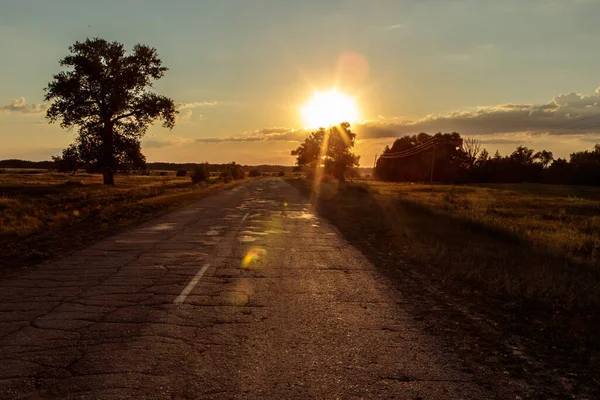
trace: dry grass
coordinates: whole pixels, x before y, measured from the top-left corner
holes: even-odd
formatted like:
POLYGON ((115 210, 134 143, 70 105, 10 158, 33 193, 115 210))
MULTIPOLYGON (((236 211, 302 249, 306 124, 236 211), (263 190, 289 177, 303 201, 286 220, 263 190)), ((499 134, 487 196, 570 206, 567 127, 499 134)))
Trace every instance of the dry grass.
POLYGON ((404 256, 427 266, 443 280, 461 279, 489 292, 545 303, 568 310, 578 309, 598 309, 600 303, 600 189, 579 187, 536 185, 437 186, 367 182, 362 184, 370 199, 365 203, 365 194, 355 190, 342 192, 329 200, 350 214, 379 225, 394 235, 393 244, 404 256), (370 202, 376 203, 376 208, 362 209, 370 202), (372 219, 378 210, 381 215, 372 219))
POLYGON ((82 173, 75 175, 52 173, 31 173, 25 174, 20 171, 0 173, 0 246, 7 249, 0 263, 0 268, 16 267, 63 254, 67 251, 152 217, 169 211, 233 184, 192 185, 189 177, 161 176, 117 176, 114 188, 102 185, 102 176, 82 173))

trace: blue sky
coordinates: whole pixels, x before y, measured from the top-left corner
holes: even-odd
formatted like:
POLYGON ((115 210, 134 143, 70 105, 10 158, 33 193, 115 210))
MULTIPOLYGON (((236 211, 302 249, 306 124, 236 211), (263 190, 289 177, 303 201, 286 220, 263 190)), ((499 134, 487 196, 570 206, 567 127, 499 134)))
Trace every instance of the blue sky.
POLYGON ((150 161, 192 161, 292 164, 290 153, 304 133, 299 109, 314 91, 335 87, 357 98, 363 122, 356 125, 359 142, 356 148, 366 164, 398 135, 414 132, 456 131, 480 138, 489 150, 507 153, 519 143, 538 149, 545 148, 565 157, 574 149, 591 148, 600 138, 600 117, 597 128, 590 123, 577 125, 577 118, 600 114, 600 51, 600 2, 593 0, 392 0, 303 1, 271 0, 158 1, 152 0, 91 1, 81 0, 0 0, 0 145, 0 158, 48 159, 71 141, 74 135, 44 121, 43 88, 59 69, 58 61, 74 41, 96 36, 122 42, 130 49, 137 42, 156 47, 169 71, 155 89, 190 107, 182 108, 180 121, 172 131, 152 127, 142 146, 150 161))

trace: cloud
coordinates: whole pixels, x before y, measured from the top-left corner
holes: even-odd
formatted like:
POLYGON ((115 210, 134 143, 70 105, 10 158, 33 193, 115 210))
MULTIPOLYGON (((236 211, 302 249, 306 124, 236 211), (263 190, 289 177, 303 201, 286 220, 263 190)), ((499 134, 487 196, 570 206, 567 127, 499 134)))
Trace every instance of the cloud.
POLYGON ((216 101, 212 100, 210 101, 186 102, 179 102, 175 104, 176 110, 181 110, 195 108, 206 108, 220 106, 236 105, 240 103, 237 101, 216 101))
POLYGON ((484 135, 526 132, 534 134, 567 135, 596 134, 600 133, 600 87, 595 94, 587 95, 576 93, 563 94, 556 96, 548 103, 539 105, 506 103, 494 106, 485 106, 477 107, 475 111, 457 111, 443 115, 429 115, 415 122, 403 121, 397 122, 392 120, 367 122, 354 128, 362 138, 371 138, 394 137, 422 132, 434 133, 439 132, 457 132, 467 135, 484 135))
POLYGON ((188 109, 180 113, 177 117, 177 123, 182 124, 184 124, 190 121, 191 117, 192 117, 193 111, 188 109))
POLYGON ((279 127, 275 127, 271 128, 264 128, 255 132, 266 135, 277 134, 279 134, 287 132, 294 129, 291 128, 279 127))
POLYGON ((47 108, 47 104, 27 104, 25 97, 19 97, 21 98, 11 100, 10 104, 0 105, 0 111, 27 114, 39 114, 45 112, 47 108))
MULTIPOLYGON (((377 120, 354 124, 352 128, 357 134, 357 139, 362 140, 393 138, 425 132, 429 133, 446 132, 458 132, 464 135, 481 137, 483 143, 494 144, 519 144, 533 135, 560 136, 582 136, 597 137, 600 133, 600 87, 593 95, 575 93, 561 94, 544 104, 524 104, 506 103, 493 106, 481 106, 469 111, 460 110, 441 115, 429 115, 417 120, 408 120, 401 117, 385 117, 379 114, 377 120), (514 136, 520 134, 519 138, 514 136)), ((222 138, 198 138, 198 142, 290 141, 300 142, 309 134, 308 130, 279 127, 269 127, 235 136, 222 138)))
POLYGON ((219 103, 216 101, 202 101, 200 102, 187 102, 189 103, 180 102, 175 105, 177 110, 181 110, 193 108, 209 107, 213 107, 218 105, 219 103))
POLYGON ((160 138, 154 135, 146 138, 142 142, 142 146, 146 149, 154 148, 153 149, 173 147, 179 145, 193 143, 194 139, 187 138, 181 137, 173 136, 166 138, 160 138))
POLYGON ((400 23, 396 24, 394 24, 385 26, 384 29, 387 30, 393 30, 401 28, 405 27, 404 26, 404 25, 400 23))
POLYGON ((260 141, 264 140, 263 138, 259 137, 246 137, 242 136, 240 137, 217 138, 197 138, 194 142, 201 143, 211 143, 232 142, 249 142, 260 141))

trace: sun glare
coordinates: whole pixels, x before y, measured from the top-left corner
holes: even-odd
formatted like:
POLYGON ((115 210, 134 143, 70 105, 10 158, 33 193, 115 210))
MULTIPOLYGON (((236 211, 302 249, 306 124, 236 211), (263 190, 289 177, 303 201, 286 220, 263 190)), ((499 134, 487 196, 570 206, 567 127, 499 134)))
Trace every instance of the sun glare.
POLYGON ((334 89, 324 92, 315 92, 313 96, 302 108, 302 115, 304 122, 308 128, 328 127, 343 122, 348 122, 352 123, 357 121, 359 117, 358 108, 353 98, 334 89))

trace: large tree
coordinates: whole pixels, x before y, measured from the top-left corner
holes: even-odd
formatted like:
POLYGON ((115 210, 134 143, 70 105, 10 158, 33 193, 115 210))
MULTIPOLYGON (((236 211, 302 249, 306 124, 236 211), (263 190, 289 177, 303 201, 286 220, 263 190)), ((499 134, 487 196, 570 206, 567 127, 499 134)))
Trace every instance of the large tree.
POLYGON ((51 102, 46 117, 52 122, 59 120, 63 128, 78 128, 78 146, 84 155, 85 161, 94 163, 103 173, 105 184, 114 184, 114 172, 125 163, 136 164, 143 158, 140 149, 140 139, 155 120, 162 120, 162 125, 167 128, 173 128, 177 112, 172 99, 151 92, 153 81, 162 78, 166 70, 158 56, 156 49, 138 44, 134 46, 132 54, 127 55, 122 44, 97 38, 89 39, 69 47, 70 54, 60 61, 60 65, 67 69, 54 75, 52 80, 45 89, 45 100, 51 102))
POLYGON ((349 122, 345 122, 326 129, 321 127, 316 131, 311 133, 299 147, 290 153, 298 158, 296 162, 299 167, 308 167, 313 171, 323 165, 325 172, 334 176, 341 182, 345 182, 346 175, 349 170, 359 165, 359 157, 350 151, 355 142, 356 134, 351 131, 349 122))

